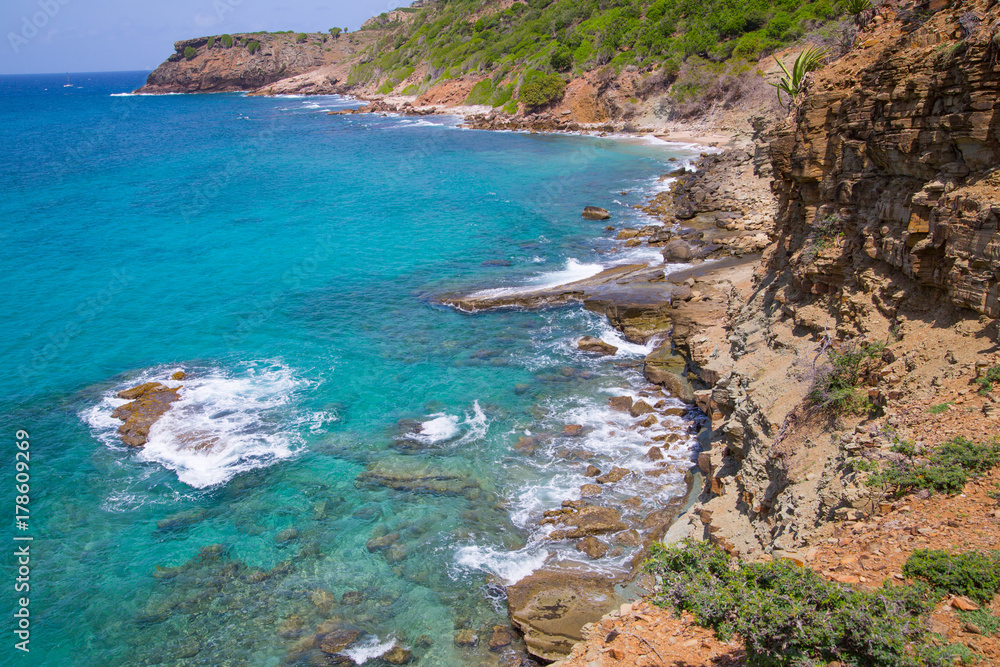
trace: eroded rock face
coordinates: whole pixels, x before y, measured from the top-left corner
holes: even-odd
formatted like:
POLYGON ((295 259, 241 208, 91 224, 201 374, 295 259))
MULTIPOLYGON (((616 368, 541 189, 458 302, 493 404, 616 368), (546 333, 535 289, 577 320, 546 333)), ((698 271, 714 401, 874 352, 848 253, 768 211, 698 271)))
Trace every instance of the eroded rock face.
POLYGON ((882 287, 878 278, 887 270, 909 280, 885 286, 893 293, 884 297, 897 306, 902 299, 942 300, 993 317, 1000 316, 998 258, 1000 254, 1000 181, 993 170, 1000 161, 1000 139, 995 130, 1000 108, 1000 72, 995 68, 997 44, 992 27, 1000 15, 996 5, 979 0, 962 4, 980 20, 964 39, 949 43, 951 36, 966 32, 954 12, 938 11, 917 31, 888 40, 866 62, 858 55, 821 71, 792 122, 780 129, 771 149, 779 200, 780 252, 773 254, 772 271, 790 270, 793 277, 790 296, 835 294, 882 287))
POLYGON ((146 444, 150 428, 169 408, 171 404, 180 398, 178 393, 181 387, 171 388, 157 382, 151 382, 120 391, 117 397, 131 401, 117 408, 112 412, 112 416, 125 422, 117 430, 121 440, 130 447, 141 447, 146 444))
POLYGON ((694 390, 684 373, 686 365, 686 360, 671 349, 671 342, 667 341, 645 357, 643 371, 647 380, 665 387, 673 395, 681 400, 690 403, 694 403, 694 390))
POLYGON ((589 571, 582 564, 558 563, 537 571, 513 585, 507 587, 508 610, 513 623, 523 633, 528 651, 534 655, 549 661, 568 655, 574 643, 582 639, 582 626, 595 620, 622 603, 615 589, 616 578, 589 571))

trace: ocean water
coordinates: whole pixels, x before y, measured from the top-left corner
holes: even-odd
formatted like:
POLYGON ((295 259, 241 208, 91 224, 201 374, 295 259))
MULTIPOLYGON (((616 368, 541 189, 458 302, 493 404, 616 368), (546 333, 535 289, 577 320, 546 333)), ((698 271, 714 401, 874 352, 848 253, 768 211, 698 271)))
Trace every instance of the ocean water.
MULTIPOLYGON (((480 132, 459 129, 457 119, 327 115, 357 103, 338 97, 130 96, 146 73, 0 77, 0 134, 6 154, 0 172, 4 331, 1 409, 9 443, 18 428, 31 433, 30 527, 16 534, 32 538, 30 665, 309 665, 320 656, 301 649, 324 623, 358 630, 347 656, 372 666, 396 642, 412 650, 415 665, 498 664, 504 655, 454 646, 453 635, 464 627, 483 635, 506 619, 502 588, 554 558, 573 553, 573 545, 546 540, 540 514, 578 496, 585 462, 643 469, 642 454, 655 433, 680 433, 667 458, 687 462, 693 445, 687 417, 679 414, 654 429, 636 429, 631 418, 607 409, 607 396, 648 390, 638 370, 647 346, 626 343, 601 318, 578 307, 468 315, 435 304, 434 296, 454 290, 510 289, 565 282, 618 262, 657 260, 656 253, 626 249, 579 211, 589 203, 611 209, 617 226, 648 224, 632 207, 659 186, 656 176, 694 155, 690 147, 606 138, 480 132), (180 386, 182 399, 154 427, 146 447, 133 451, 117 440, 116 391, 152 379, 180 386), (576 351, 574 341, 587 333, 623 346, 614 358, 596 358, 576 351), (561 437, 565 423, 587 426, 581 438, 561 437)), ((610 498, 641 495, 645 512, 665 504, 684 489, 680 473, 623 482, 610 498)), ((14 447, 7 447, 0 471, 14 497, 14 447)), ((622 569, 634 552, 627 550, 592 566, 622 569)))

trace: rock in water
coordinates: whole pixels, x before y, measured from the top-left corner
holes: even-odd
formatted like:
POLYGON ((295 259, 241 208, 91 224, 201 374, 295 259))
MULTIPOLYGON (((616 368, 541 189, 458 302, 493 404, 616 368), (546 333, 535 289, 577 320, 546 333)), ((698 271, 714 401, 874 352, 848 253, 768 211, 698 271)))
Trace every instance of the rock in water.
POLYGON ((129 447, 141 447, 146 444, 150 428, 169 408, 172 402, 179 400, 179 388, 170 388, 158 382, 151 382, 118 392, 117 397, 131 401, 119 407, 112 412, 112 416, 125 422, 118 430, 120 438, 129 447))
POLYGON ((529 653, 549 661, 558 660, 569 653, 574 643, 582 639, 582 627, 587 623, 596 621, 621 603, 615 591, 616 578, 583 569, 580 564, 565 563, 546 567, 507 587, 508 609, 513 623, 523 633, 529 653))
POLYGON ((588 536, 578 541, 576 545, 576 549, 584 553, 592 559, 599 559, 608 553, 608 545, 599 539, 593 536, 588 536))
POLYGON ((596 353, 601 355, 610 356, 616 355, 618 348, 597 338, 588 336, 584 336, 577 343, 578 348, 583 351, 596 353))
POLYGON ((387 662, 394 665, 401 665, 409 662, 411 656, 410 651, 397 645, 381 657, 387 662))
POLYGON ((590 220, 605 220, 610 218, 610 212, 604 208, 593 206, 586 206, 583 211, 582 216, 583 217, 590 220))

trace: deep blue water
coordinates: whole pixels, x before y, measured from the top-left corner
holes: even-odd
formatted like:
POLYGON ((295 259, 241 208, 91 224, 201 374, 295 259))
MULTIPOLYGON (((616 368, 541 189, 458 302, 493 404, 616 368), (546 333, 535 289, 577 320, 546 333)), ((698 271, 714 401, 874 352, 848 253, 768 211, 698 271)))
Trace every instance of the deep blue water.
MULTIPOLYGON (((434 296, 448 291, 566 280, 615 262, 656 257, 625 250, 579 211, 588 203, 610 208, 617 226, 646 223, 630 206, 642 201, 680 148, 610 139, 458 130, 457 119, 327 115, 353 103, 339 98, 254 98, 237 95, 117 96, 141 85, 146 73, 105 73, 67 76, 0 77, 2 307, 4 313, 2 411, 7 442, 18 428, 31 434, 31 504, 32 568, 30 656, 19 665, 279 665, 325 620, 360 629, 353 656, 359 662, 398 641, 423 665, 495 664, 499 655, 454 646, 454 631, 506 623, 501 587, 573 545, 547 542, 537 525, 541 512, 579 494, 583 453, 597 463, 639 466, 648 436, 606 408, 606 396, 644 388, 637 367, 645 347, 625 344, 616 358, 596 359, 575 351, 575 339, 586 333, 621 342, 602 319, 579 308, 466 315, 435 305, 434 296), (127 449, 116 437, 115 392, 148 379, 183 385, 181 399, 155 427, 144 450, 127 449), (444 480, 442 488, 406 490, 372 482, 364 471, 444 480), (571 442, 556 435, 570 422, 594 428, 571 442), (527 435, 543 435, 532 454, 514 448, 527 435), (391 547, 372 551, 365 544, 380 537, 391 547), (168 380, 177 369, 189 374, 182 383, 168 380)), ((623 484, 617 495, 641 494, 649 510, 679 493, 681 477, 667 475, 653 488, 623 484)), ((12 507, 14 462, 10 443, 0 470, 12 507)), ((624 567, 628 550, 602 566, 624 567)), ((686 457, 687 439, 675 444, 678 461, 686 457)), ((13 560, 4 557, 5 576, 14 577, 13 560)))

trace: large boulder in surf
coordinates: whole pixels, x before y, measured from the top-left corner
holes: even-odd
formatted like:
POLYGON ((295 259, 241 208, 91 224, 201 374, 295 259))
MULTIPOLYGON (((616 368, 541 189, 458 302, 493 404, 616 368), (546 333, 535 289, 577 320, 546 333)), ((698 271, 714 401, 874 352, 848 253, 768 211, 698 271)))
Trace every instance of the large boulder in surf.
POLYGON ((601 339, 589 336, 583 336, 577 343, 577 347, 582 351, 595 353, 606 356, 615 356, 619 348, 611 344, 607 343, 601 339))
POLYGON ((547 661, 557 660, 568 655, 574 644, 582 639, 582 629, 584 625, 598 620, 623 602, 615 586, 618 582, 615 577, 592 571, 580 563, 560 562, 543 568, 507 587, 508 611, 513 624, 523 633, 526 646, 530 653, 547 661))
POLYGON ((149 382, 118 392, 117 397, 131 401, 113 410, 112 416, 125 422, 118 429, 120 439, 129 447, 141 447, 146 444, 151 426, 169 409, 171 404, 179 399, 179 391, 181 387, 171 388, 157 382, 149 382))
POLYGON ((609 211, 603 208, 594 206, 586 206, 583 210, 582 215, 585 219, 594 220, 605 220, 610 218, 611 216, 609 211))

